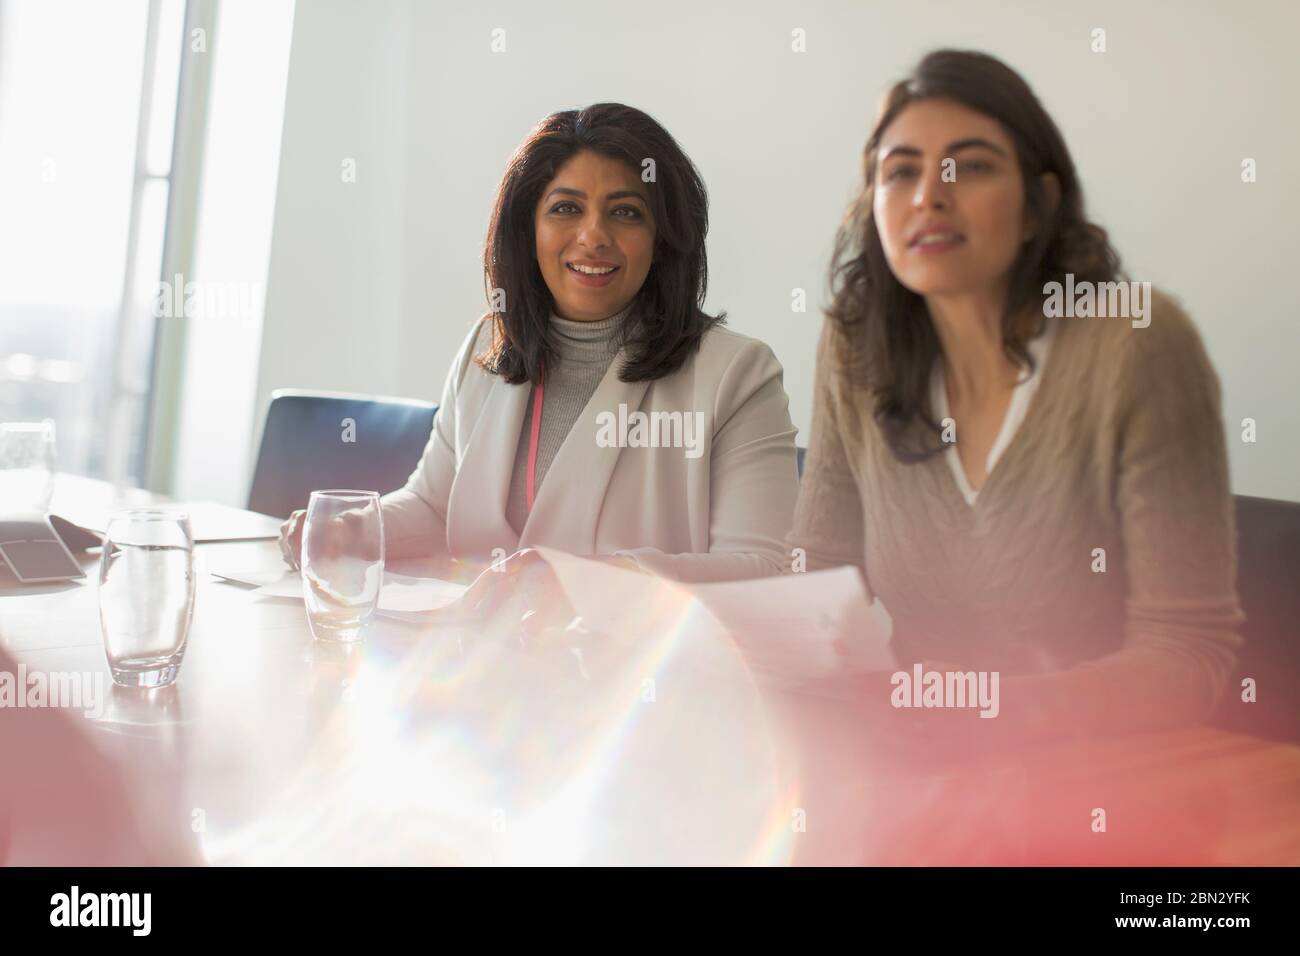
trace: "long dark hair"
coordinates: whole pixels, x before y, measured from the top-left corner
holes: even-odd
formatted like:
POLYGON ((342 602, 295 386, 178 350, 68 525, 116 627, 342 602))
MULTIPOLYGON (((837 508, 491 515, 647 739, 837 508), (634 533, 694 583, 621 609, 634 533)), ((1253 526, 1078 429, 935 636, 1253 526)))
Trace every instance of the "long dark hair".
POLYGON ((702 311, 707 287, 706 237, 708 222, 707 192, 701 175, 670 134, 646 112, 618 103, 599 103, 583 109, 557 112, 540 121, 514 153, 498 188, 484 250, 484 273, 494 334, 489 351, 476 358, 480 365, 511 383, 538 382, 542 365, 555 357, 548 320, 553 301, 536 259, 534 216, 543 190, 567 161, 583 149, 624 162, 646 181, 644 160, 653 159, 654 179, 647 182, 656 232, 652 265, 619 331, 628 355, 618 375, 626 382, 658 379, 678 370, 699 345, 707 329, 725 320, 725 312, 713 317, 702 311), (505 309, 494 309, 493 290, 503 290, 505 309))
POLYGON ((872 399, 874 416, 897 460, 909 463, 924 460, 944 447, 933 438, 941 429, 928 406, 929 373, 941 348, 922 296, 905 287, 892 273, 881 245, 873 212, 873 195, 879 143, 886 128, 911 103, 933 97, 955 101, 998 121, 1013 141, 1023 179, 1027 210, 1039 226, 1033 238, 1023 246, 1012 267, 1002 326, 1002 342, 1009 359, 1033 367, 1025 344, 1042 330, 1045 319, 1038 313, 1031 324, 1023 318, 1047 281, 1062 281, 1066 272, 1093 282, 1112 281, 1119 275, 1119 259, 1104 230, 1086 219, 1081 186, 1063 136, 1022 77, 998 59, 976 51, 938 50, 925 56, 911 74, 889 89, 864 150, 865 187, 847 213, 837 235, 830 276, 832 302, 826 313, 839 333, 839 368, 847 386, 866 386, 872 399), (1060 182, 1060 200, 1053 214, 1048 212, 1048 197, 1040 177, 1050 171, 1060 182), (914 432, 915 423, 922 422, 931 434, 914 432))

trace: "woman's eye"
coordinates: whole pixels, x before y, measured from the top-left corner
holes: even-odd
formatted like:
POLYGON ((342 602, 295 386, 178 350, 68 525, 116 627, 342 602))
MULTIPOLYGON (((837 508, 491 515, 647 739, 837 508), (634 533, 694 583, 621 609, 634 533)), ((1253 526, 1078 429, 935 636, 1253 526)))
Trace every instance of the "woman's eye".
POLYGON ((900 181, 905 178, 909 178, 915 174, 915 168, 910 166, 896 166, 885 174, 885 183, 900 181))
POLYGON ((563 201, 553 206, 551 210, 552 213, 563 213, 578 210, 575 204, 569 201, 563 201))
POLYGON ((622 218, 633 219, 637 219, 641 218, 641 214, 640 210, 634 207, 626 206, 622 206, 613 210, 613 215, 622 218))
POLYGON ((982 173, 990 171, 992 167, 990 163, 980 160, 971 160, 959 164, 958 169, 963 172, 976 173, 982 173))

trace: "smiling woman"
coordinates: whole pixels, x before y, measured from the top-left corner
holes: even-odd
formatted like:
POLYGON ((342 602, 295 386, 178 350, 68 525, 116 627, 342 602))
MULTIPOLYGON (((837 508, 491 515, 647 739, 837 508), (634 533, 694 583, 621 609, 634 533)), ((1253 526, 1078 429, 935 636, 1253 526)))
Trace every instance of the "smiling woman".
MULTIPOLYGON (((780 365, 767 345, 720 327, 724 316, 705 313, 707 193, 697 170, 663 126, 638 109, 610 103, 549 115, 532 131, 511 159, 497 193, 484 253, 484 271, 491 311, 473 324, 450 370, 430 440, 407 486, 382 498, 388 557, 452 557, 477 568, 519 553, 483 579, 496 585, 514 581, 514 569, 532 567, 533 546, 542 545, 684 580, 736 579, 781 573, 797 489, 794 435, 780 365), (639 422, 678 424, 642 436, 639 422), (613 437, 612 420, 635 426, 613 437)), ((284 529, 293 555, 299 522, 292 517, 284 529)))
POLYGON ((639 109, 612 103, 553 114, 539 124, 512 157, 497 193, 485 248, 484 269, 490 295, 503 304, 491 313, 495 338, 479 364, 513 383, 539 381, 538 368, 554 351, 547 319, 553 306, 558 318, 582 321, 606 319, 628 308, 627 322, 620 323, 620 337, 629 350, 619 377, 626 382, 653 379, 678 370, 711 328, 724 320, 703 312, 708 277, 705 241, 708 222, 708 195, 701 175, 665 128, 639 109), (613 267, 613 272, 584 281, 584 275, 613 267))
POLYGON ((537 261, 548 290, 553 290, 556 315, 569 320, 592 321, 609 317, 627 305, 641 288, 651 267, 656 228, 647 191, 634 171, 621 161, 583 150, 565 164, 543 196, 535 213, 537 261))

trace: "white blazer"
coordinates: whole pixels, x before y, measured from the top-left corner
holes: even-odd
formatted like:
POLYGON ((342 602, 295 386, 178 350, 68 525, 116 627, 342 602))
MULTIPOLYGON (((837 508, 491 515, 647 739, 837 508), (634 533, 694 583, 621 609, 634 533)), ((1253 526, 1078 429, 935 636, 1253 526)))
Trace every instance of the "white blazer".
POLYGON ((626 555, 651 572, 685 581, 728 580, 779 574, 789 563, 784 537, 791 530, 798 487, 795 440, 780 364, 766 344, 718 326, 706 333, 699 349, 676 373, 651 382, 623 383, 617 376, 625 355, 619 352, 548 468, 524 528, 518 535, 504 517, 517 447, 531 392, 529 384, 511 385, 471 361, 490 341, 490 323, 481 318, 468 335, 449 371, 429 442, 404 488, 382 497, 387 555, 391 557, 434 556, 485 560, 529 546, 544 545, 580 555, 626 555), (637 427, 637 413, 681 413, 702 426, 699 436, 637 427), (693 437, 697 447, 662 447, 663 443, 693 437), (660 447, 642 447, 660 437, 660 447))

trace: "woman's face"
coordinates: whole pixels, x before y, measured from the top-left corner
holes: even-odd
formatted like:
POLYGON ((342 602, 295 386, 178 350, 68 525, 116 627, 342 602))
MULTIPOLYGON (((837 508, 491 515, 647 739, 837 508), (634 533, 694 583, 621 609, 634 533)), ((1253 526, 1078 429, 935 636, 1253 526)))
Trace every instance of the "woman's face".
POLYGON ((996 120, 948 99, 919 100, 904 108, 886 129, 881 139, 875 175, 873 208, 878 234, 892 272, 903 285, 921 295, 1000 294, 1021 246, 1033 233, 1027 220, 1022 176, 1011 139, 996 120))
POLYGON ((584 150, 571 158, 545 187, 535 213, 535 240, 538 265, 554 300, 556 315, 569 320, 592 321, 610 317, 628 305, 644 283, 651 265, 656 231, 646 187, 634 169, 623 162, 584 150))

